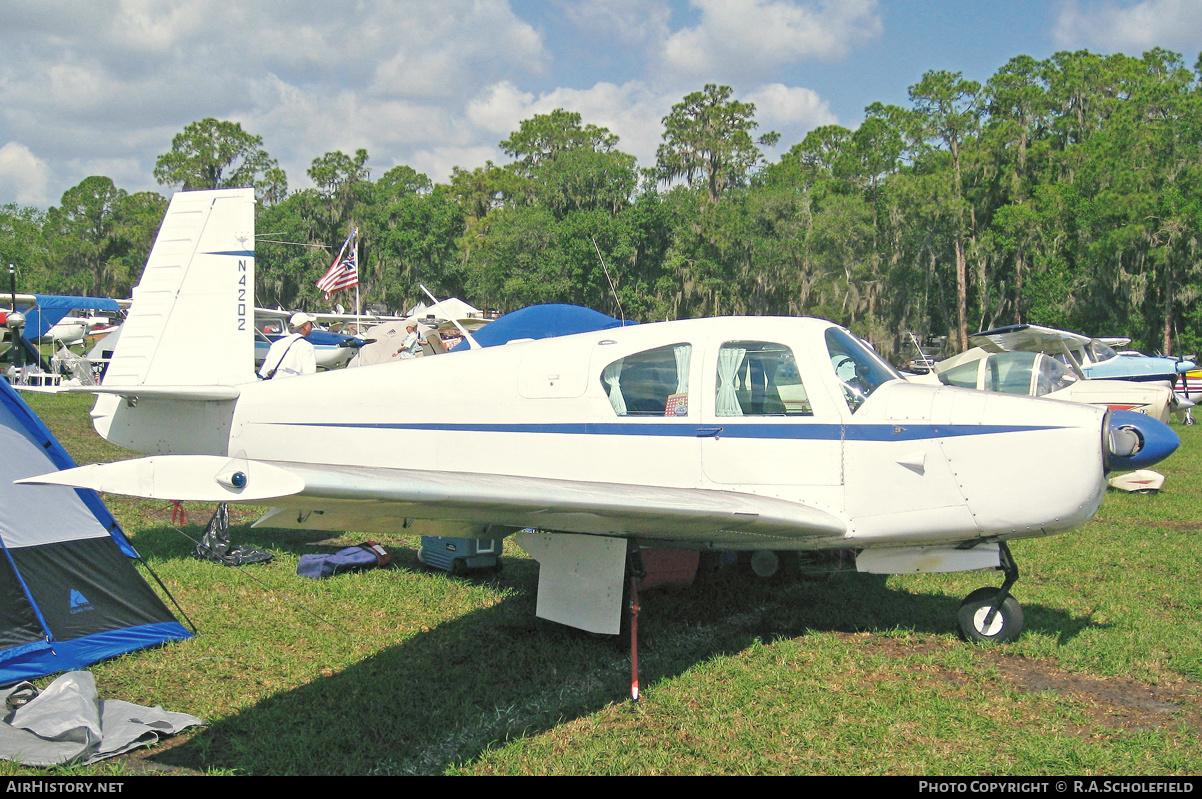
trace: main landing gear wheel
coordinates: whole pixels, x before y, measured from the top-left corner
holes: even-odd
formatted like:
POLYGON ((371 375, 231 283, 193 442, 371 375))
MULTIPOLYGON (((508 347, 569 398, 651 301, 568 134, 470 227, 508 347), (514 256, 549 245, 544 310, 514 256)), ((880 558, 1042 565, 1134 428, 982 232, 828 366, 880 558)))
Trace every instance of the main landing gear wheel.
POLYGON ((984 587, 973 592, 962 602, 958 615, 960 634, 966 641, 982 643, 1007 643, 1016 639, 1024 628, 1024 617, 1020 604, 1011 596, 1007 595, 990 620, 986 622, 999 594, 998 588, 984 587))

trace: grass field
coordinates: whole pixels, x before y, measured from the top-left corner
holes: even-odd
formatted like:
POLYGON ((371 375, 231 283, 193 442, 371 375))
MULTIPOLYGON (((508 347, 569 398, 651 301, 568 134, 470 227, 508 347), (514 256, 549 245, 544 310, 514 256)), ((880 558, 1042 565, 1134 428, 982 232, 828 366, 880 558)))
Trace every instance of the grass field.
MULTIPOLYGON (((190 557, 213 506, 186 505, 188 524, 175 529, 168 504, 107 497, 108 504, 141 553, 201 631, 191 640, 93 665, 101 696, 200 715, 210 726, 97 766, 54 773, 101 775, 161 773, 257 774, 637 774, 1196 775, 1202 773, 1202 460, 1202 426, 1175 426, 1183 447, 1158 469, 1168 476, 1164 491, 1154 495, 1109 494, 1095 520, 1079 531, 1011 546, 1023 575, 1013 591, 1025 610, 1027 631, 1010 646, 983 649, 957 640, 954 620, 960 600, 977 586, 1001 584, 991 573, 886 578, 857 574, 759 580, 732 568, 704 576, 692 589, 646 592, 640 621, 641 703, 630 703, 627 645, 534 619, 537 564, 508 544, 501 573, 475 582, 426 571, 417 563, 415 538, 382 540, 395 555, 395 567, 315 582, 295 576, 299 555, 360 542, 359 536, 316 542, 311 534, 248 528, 258 511, 231 509, 233 540, 274 551, 274 562, 240 571, 190 557)), ((127 456, 96 437, 87 419, 90 397, 26 397, 80 464, 127 456)), ((0 763, 0 775, 46 773, 0 763)))

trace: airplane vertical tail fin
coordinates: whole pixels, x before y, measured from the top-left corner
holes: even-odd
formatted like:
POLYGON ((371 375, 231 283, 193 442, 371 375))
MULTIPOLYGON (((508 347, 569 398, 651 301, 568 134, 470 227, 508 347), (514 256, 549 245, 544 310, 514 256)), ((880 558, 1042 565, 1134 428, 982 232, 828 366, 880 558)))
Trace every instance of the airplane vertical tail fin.
POLYGON ((151 252, 118 341, 91 414, 97 432, 108 441, 143 453, 225 453, 239 384, 254 381, 254 195, 252 189, 177 192, 172 199, 151 252))
POLYGON ((138 286, 134 289, 132 305, 104 379, 105 386, 233 385, 253 380, 254 316, 254 196, 252 188, 208 191, 178 192, 173 196, 138 286))

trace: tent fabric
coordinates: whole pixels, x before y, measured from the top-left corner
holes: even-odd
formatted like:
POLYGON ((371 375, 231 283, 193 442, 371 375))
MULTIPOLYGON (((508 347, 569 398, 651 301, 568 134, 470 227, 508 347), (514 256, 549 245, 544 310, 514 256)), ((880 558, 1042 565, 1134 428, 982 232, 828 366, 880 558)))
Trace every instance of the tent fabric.
MULTIPOLYGON (((531 306, 506 314, 489 323, 473 334, 473 338, 483 347, 499 346, 518 339, 542 339, 595 331, 636 324, 630 321, 622 321, 586 307, 563 304, 544 304, 531 306)), ((452 349, 456 351, 468 349, 470 345, 465 340, 452 349)))
POLYGON ((33 341, 45 335, 57 323, 74 310, 81 309, 119 312, 121 308, 119 303, 114 299, 80 296, 50 295, 35 294, 36 304, 23 311, 26 317, 26 326, 22 335, 28 340, 33 341))
POLYGON ((0 692, 0 697, 4 702, 4 723, 0 725, 0 758, 31 766, 45 767, 77 762, 88 764, 154 743, 162 736, 174 734, 191 727, 205 725, 204 721, 188 714, 166 711, 159 707, 149 708, 118 700, 100 700, 92 673, 84 671, 73 671, 59 677, 40 692, 28 682, 0 692))
POLYGON ((13 485, 15 480, 75 466, 71 457, 7 382, 0 380, 0 464, 0 685, 79 668, 99 660, 190 636, 133 566, 138 555, 95 491, 55 486, 13 485))

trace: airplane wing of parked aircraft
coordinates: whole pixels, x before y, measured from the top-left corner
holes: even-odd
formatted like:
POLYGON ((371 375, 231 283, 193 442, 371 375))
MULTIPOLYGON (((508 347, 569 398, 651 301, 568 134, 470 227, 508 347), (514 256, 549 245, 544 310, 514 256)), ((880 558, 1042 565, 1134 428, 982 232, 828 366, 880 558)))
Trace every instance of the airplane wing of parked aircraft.
POLYGON ((1085 405, 908 382, 848 330, 820 319, 735 316, 624 326, 344 370, 260 382, 251 374, 254 194, 248 189, 175 194, 92 415, 103 438, 149 456, 29 479, 146 497, 251 503, 270 508, 258 524, 306 529, 490 538, 511 535, 540 563, 537 615, 596 632, 617 633, 631 547, 654 545, 719 550, 852 550, 859 570, 884 574, 1000 569, 1004 583, 969 595, 958 616, 962 635, 977 641, 1010 641, 1022 628, 1022 611, 1009 592, 1018 575, 1007 541, 1065 531, 1090 519, 1101 503, 1109 469, 1138 469, 1168 456, 1179 443, 1169 427, 1145 416, 1085 405), (192 320, 203 317, 211 334, 198 344, 192 320))
POLYGON ((1089 337, 1075 333, 1031 324, 1019 324, 976 333, 969 337, 970 343, 992 352, 1015 351, 1024 351, 1058 353, 1064 351, 1066 345, 1074 345, 1078 347, 1087 347, 1091 341, 1089 337))

